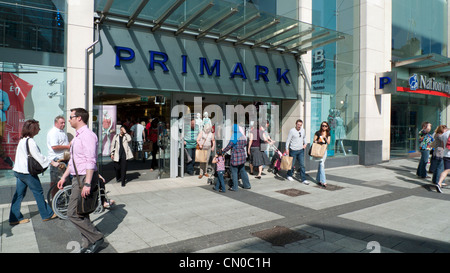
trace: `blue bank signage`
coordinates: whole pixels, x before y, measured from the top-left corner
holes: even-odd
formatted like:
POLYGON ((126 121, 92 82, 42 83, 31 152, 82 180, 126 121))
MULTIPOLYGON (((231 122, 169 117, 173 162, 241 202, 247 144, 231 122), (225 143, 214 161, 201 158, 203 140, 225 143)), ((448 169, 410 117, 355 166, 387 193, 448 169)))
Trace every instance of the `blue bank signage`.
POLYGON ((198 41, 189 37, 181 37, 159 33, 153 33, 143 30, 129 29, 121 27, 112 26, 102 29, 100 37, 101 47, 96 47, 95 58, 95 86, 133 88, 163 91, 186 92, 210 94, 277 98, 286 99, 297 99, 298 73, 297 63, 294 57, 288 54, 269 53, 264 50, 245 47, 234 47, 227 43, 216 43, 212 41, 202 40, 198 41))

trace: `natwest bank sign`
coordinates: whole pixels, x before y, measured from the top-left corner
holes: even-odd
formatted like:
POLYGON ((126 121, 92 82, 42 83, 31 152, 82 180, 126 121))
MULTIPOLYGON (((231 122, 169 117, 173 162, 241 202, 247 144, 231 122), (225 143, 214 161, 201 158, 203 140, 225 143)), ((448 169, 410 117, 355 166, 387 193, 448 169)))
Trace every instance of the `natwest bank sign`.
POLYGON ((405 87, 397 87, 397 91, 406 92, 410 92, 429 95, 441 96, 446 97, 450 97, 450 82, 446 81, 440 81, 433 77, 428 77, 423 75, 413 74, 409 79, 409 88, 405 87))

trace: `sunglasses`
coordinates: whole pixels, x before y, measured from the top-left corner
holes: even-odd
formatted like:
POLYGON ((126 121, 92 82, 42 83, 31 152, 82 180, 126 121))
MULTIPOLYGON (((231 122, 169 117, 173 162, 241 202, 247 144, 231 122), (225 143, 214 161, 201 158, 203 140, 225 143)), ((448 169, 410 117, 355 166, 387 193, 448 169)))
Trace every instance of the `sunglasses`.
POLYGON ((329 128, 328 127, 328 126, 324 124, 325 125, 321 125, 321 127, 329 128))

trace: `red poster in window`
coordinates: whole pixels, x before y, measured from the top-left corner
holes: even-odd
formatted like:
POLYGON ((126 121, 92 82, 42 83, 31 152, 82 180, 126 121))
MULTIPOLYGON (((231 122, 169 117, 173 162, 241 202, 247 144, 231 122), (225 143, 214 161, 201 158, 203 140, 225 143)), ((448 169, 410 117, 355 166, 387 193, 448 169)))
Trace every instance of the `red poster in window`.
POLYGON ((12 73, 6 73, 0 72, 0 89, 1 93, 0 108, 0 118, 1 122, 0 135, 0 169, 11 169, 15 158, 16 147, 20 139, 20 132, 25 121, 24 108, 24 104, 25 100, 33 86, 27 82, 21 79, 12 73))

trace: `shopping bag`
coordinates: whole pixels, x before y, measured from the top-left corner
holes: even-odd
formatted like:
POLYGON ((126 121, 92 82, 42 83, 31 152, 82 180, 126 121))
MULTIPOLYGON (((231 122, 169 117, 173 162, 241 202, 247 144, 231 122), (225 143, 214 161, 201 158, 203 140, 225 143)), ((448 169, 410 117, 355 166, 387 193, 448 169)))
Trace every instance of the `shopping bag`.
POLYGON ((312 143, 312 145, 309 152, 309 155, 316 158, 322 158, 327 150, 327 145, 325 144, 312 143))
POLYGON ((293 157, 288 156, 286 155, 287 156, 282 156, 281 159, 280 169, 286 171, 291 170, 292 167, 293 157))
POLYGON ((208 150, 196 149, 195 154, 195 162, 204 163, 206 163, 208 159, 207 160, 207 156, 208 150))

